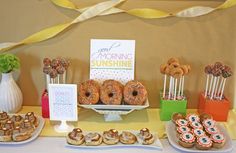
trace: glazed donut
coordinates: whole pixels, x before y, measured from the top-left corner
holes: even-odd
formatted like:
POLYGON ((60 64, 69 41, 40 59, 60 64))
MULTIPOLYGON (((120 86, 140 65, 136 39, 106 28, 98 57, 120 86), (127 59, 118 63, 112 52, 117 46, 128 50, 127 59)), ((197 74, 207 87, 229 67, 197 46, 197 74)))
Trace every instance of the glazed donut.
POLYGON ((137 140, 136 136, 130 132, 124 131, 123 131, 120 136, 120 142, 124 144, 134 144, 137 140))
POLYGON ((127 82, 124 88, 124 100, 127 104, 132 105, 144 105, 147 99, 147 91, 145 87, 139 82, 134 80, 127 82))
POLYGON ((80 104, 86 104, 86 105, 90 104, 94 104, 98 103, 99 99, 99 93, 100 87, 99 83, 94 80, 88 80, 80 84, 79 89, 79 96, 78 100, 80 104))
POLYGON ((175 62, 178 63, 179 63, 179 59, 177 58, 170 58, 167 62, 168 66, 169 65, 175 62))
POLYGON ((180 78, 183 74, 183 70, 180 68, 173 68, 170 73, 172 77, 173 76, 175 78, 180 78))
POLYGON ((152 144, 155 140, 154 136, 150 133, 149 129, 145 128, 141 129, 138 135, 138 141, 143 144, 146 145, 152 144))
POLYGON ((85 144, 89 146, 96 146, 101 144, 103 140, 103 139, 99 133, 88 133, 85 137, 85 144))
POLYGON ((103 103, 107 105, 120 105, 122 101, 122 96, 123 86, 120 82, 113 80, 107 80, 105 81, 104 81, 101 87, 100 92, 100 98, 103 103))
POLYGON ((110 145, 117 144, 119 141, 119 136, 118 131, 114 129, 110 129, 109 131, 104 131, 103 134, 103 142, 106 144, 110 145))
POLYGON ((162 64, 160 67, 160 71, 162 74, 166 74, 166 68, 169 66, 166 64, 162 64))
POLYGON ((67 138, 66 138, 68 143, 74 145, 80 145, 84 143, 84 138, 85 140, 83 133, 82 135, 82 130, 80 128, 77 128, 73 129, 73 131, 68 133, 67 138))

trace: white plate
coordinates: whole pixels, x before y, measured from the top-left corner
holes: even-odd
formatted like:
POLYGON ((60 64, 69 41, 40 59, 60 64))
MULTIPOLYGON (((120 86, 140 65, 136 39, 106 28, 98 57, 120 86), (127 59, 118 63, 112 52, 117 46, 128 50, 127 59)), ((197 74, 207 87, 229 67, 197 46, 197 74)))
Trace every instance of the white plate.
MULTIPOLYGON (((23 141, 17 142, 12 141, 10 142, 0 142, 0 145, 13 145, 24 144, 32 141, 38 137, 41 132, 42 128, 43 129, 45 121, 44 120, 41 116, 34 115, 38 118, 39 122, 39 124, 37 128, 36 128, 32 134, 31 138, 28 139, 23 141)), ((19 114, 19 115, 24 116, 23 114, 19 114)))
POLYGON ((218 124, 217 126, 218 128, 224 135, 226 139, 226 141, 225 145, 221 148, 220 149, 212 148, 208 150, 199 150, 194 147, 192 148, 185 148, 181 146, 178 144, 178 140, 176 132, 176 128, 175 124, 171 121, 168 121, 166 125, 166 130, 168 138, 169 141, 172 146, 177 149, 184 152, 194 152, 203 153, 201 152, 208 153, 222 153, 231 152, 232 150, 232 141, 226 130, 225 131, 224 127, 218 124))
MULTIPOLYGON (((71 147, 81 149, 96 149, 111 148, 111 149, 114 148, 131 147, 149 148, 155 149, 162 150, 162 148, 163 148, 161 143, 158 137, 158 134, 156 133, 151 133, 154 135, 155 139, 154 143, 149 145, 142 145, 141 143, 137 142, 134 144, 123 144, 119 142, 119 143, 112 145, 107 145, 104 143, 101 144, 97 146, 86 146, 84 142, 82 145, 73 145, 66 143, 67 148, 68 147, 71 147)), ((131 132, 137 136, 137 134, 140 132, 138 131, 133 131, 125 130, 131 132)), ((84 132, 83 131, 84 135, 85 135, 90 132, 88 131, 84 132)), ((101 135, 101 137, 103 132, 97 132, 101 135)))

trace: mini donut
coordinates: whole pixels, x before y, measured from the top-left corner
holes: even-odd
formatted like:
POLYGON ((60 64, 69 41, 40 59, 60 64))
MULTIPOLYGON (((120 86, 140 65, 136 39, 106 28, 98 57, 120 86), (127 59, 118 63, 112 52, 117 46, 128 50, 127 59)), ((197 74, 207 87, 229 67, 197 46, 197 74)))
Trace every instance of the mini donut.
POLYGON ((105 144, 112 145, 117 144, 119 141, 119 136, 118 131, 114 129, 110 129, 109 131, 104 131, 103 134, 103 141, 105 144))
POLYGON ((178 63, 179 63, 179 59, 177 58, 170 58, 167 62, 168 66, 169 65, 175 62, 178 63))
POLYGON ((100 87, 99 83, 94 80, 88 80, 84 82, 79 85, 79 96, 78 100, 80 104, 85 104, 87 105, 91 104, 95 104, 99 102, 99 93, 100 87))
POLYGON ((148 128, 145 128, 141 129, 138 135, 138 140, 141 144, 145 145, 149 145, 153 143, 154 143, 155 139, 153 135, 154 134, 151 134, 148 128))
POLYGON ((122 95, 123 89, 123 85, 119 82, 115 80, 107 80, 105 81, 104 81, 100 89, 100 98, 103 103, 107 105, 120 105, 122 101, 122 95))
POLYGON ((85 144, 89 146, 97 146, 101 144, 103 140, 102 136, 98 133, 88 133, 85 137, 85 144))
POLYGON ((183 74, 183 70, 180 68, 173 68, 170 73, 172 77, 173 76, 175 78, 180 78, 183 74))
POLYGON ((133 80, 128 82, 127 82, 124 88, 124 100, 127 104, 132 105, 144 105, 147 99, 147 91, 145 87, 146 86, 143 86, 140 82, 133 80))
POLYGON ((166 74, 166 68, 169 66, 166 64, 162 64, 160 67, 160 71, 162 74, 166 74))
POLYGON ((120 142, 124 144, 134 144, 137 140, 136 136, 130 132, 126 131, 124 131, 120 134, 120 138, 119 136, 120 140, 120 142))
POLYGON ((188 66, 186 65, 181 65, 180 68, 182 69, 183 73, 183 75, 186 75, 187 74, 189 70, 188 71, 188 66))
POLYGON ((169 65, 171 69, 177 68, 181 65, 177 62, 174 62, 169 65))
POLYGON ((68 133, 67 138, 66 136, 67 143, 74 145, 80 145, 84 143, 85 139, 83 133, 82 135, 82 130, 80 128, 76 128, 74 129, 73 130, 73 131, 68 133))

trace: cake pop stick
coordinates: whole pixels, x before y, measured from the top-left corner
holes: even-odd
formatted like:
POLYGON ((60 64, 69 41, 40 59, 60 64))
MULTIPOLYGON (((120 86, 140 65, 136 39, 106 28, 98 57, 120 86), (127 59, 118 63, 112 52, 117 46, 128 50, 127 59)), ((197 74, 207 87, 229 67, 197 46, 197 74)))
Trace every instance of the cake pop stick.
POLYGON ((181 96, 184 96, 184 76, 182 76, 182 80, 181 91, 181 96))
POLYGON ((180 94, 182 82, 182 77, 180 77, 179 85, 178 92, 178 96, 176 97, 180 97, 180 94))
POLYGON ((163 92, 163 96, 161 97, 165 98, 166 85, 166 83, 167 75, 165 73, 164 77, 164 81, 163 92))
POLYGON ((219 86, 216 92, 217 92, 217 96, 220 96, 221 88, 222 90, 223 82, 224 78, 222 76, 221 78, 220 85, 219 86))
POLYGON ((163 75, 164 73, 164 82, 163 89, 163 93, 162 97, 164 98, 165 97, 166 85, 167 74, 166 73, 166 68, 169 66, 166 64, 162 64, 160 67, 160 71, 163 75))
POLYGON ((226 81, 226 78, 223 78, 223 83, 220 95, 220 100, 222 100, 223 95, 226 81))
POLYGON ((208 86, 209 78, 209 74, 207 74, 207 77, 206 84, 204 97, 206 98, 208 90, 208 86))
POLYGON ((169 87, 169 92, 168 99, 172 98, 171 97, 172 84, 172 76, 170 76, 169 87))
POLYGON ((215 88, 213 97, 216 98, 218 86, 220 77, 218 76, 217 75, 216 83, 216 87, 215 88))
POLYGON ((214 75, 214 78, 212 90, 210 98, 212 101, 214 92, 215 88, 216 82, 216 77, 214 75))
POLYGON ((211 75, 210 85, 208 93, 209 97, 212 89, 212 87, 213 81, 214 77, 215 76, 211 75))
POLYGON ((45 74, 46 78, 46 88, 48 91, 48 86, 50 83, 50 75, 49 74, 45 74))
POLYGON ((175 83, 174 92, 174 100, 176 100, 176 96, 177 86, 178 81, 176 77, 175 79, 175 83))

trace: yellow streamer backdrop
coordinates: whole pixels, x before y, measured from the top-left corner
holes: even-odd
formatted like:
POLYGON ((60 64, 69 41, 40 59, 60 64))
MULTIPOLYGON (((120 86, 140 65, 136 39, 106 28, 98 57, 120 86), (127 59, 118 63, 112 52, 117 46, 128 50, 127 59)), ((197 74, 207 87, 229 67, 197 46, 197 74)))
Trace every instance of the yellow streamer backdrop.
POLYGON ((0 45, 0 53, 5 52, 15 47, 22 45, 30 44, 47 40, 57 35, 66 29, 70 26, 76 23, 82 22, 93 17, 103 15, 107 15, 119 13, 128 13, 128 14, 142 18, 150 19, 154 19, 168 17, 172 16, 181 17, 194 17, 207 14, 214 11, 221 9, 225 9, 233 6, 236 5, 236 0, 227 0, 221 5, 215 8, 206 7, 200 6, 188 8, 180 11, 176 13, 166 12, 160 10, 147 8, 134 9, 128 10, 124 10, 114 7, 121 3, 128 0, 111 0, 99 3, 95 5, 88 7, 84 8, 80 8, 70 1, 68 0, 51 0, 54 4, 61 7, 78 11, 80 14, 77 18, 68 23, 61 24, 51 27, 42 30, 18 42, 2 43, 0 45))

